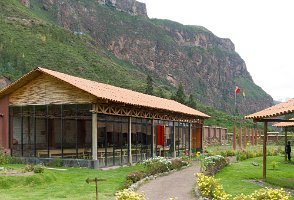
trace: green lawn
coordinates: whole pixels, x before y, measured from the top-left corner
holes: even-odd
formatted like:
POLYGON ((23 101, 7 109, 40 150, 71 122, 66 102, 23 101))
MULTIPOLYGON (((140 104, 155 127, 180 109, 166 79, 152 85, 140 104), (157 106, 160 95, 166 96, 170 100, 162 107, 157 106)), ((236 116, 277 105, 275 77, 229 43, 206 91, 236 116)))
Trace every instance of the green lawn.
MULTIPOLYGON (((124 184, 125 178, 130 171, 135 171, 143 169, 143 166, 137 165, 135 166, 127 167, 123 167, 115 169, 102 171, 103 170, 98 170, 78 168, 69 168, 65 171, 48 170, 47 168, 43 174, 36 174, 32 176, 20 177, 6 177, 0 176, 0 199, 10 200, 15 199, 19 199, 23 200, 27 199, 31 200, 50 199, 69 199, 78 200, 95 199, 95 183, 88 184, 84 181, 89 177, 92 178, 97 177, 106 179, 107 180, 99 183, 99 200, 114 199, 115 192, 122 188, 124 184)), ((17 168, 21 168, 25 165, 6 165, 3 167, 17 168)))
MULTIPOLYGON (((221 172, 217 173, 215 177, 220 180, 221 184, 223 185, 226 192, 232 195, 237 195, 241 193, 245 194, 249 194, 256 190, 262 187, 245 181, 245 180, 256 179, 262 180, 262 157, 257 157, 240 162, 231 164, 230 166, 224 168, 221 172), (251 163, 257 163, 259 166, 255 166, 251 163)), ((267 156, 267 178, 266 182, 272 185, 278 186, 276 188, 285 187, 294 189, 294 163, 287 163, 284 161, 284 157, 280 156, 267 156), (273 170, 272 162, 274 161, 278 163, 276 170, 273 170)), ((294 197, 291 198, 294 200, 294 197)))

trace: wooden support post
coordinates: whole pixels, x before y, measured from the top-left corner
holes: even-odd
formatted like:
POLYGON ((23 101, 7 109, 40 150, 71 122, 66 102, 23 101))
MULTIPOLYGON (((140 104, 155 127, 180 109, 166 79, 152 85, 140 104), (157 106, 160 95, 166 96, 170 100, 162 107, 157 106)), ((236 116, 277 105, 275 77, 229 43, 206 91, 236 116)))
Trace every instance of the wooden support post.
POLYGON ((251 142, 250 135, 250 128, 248 128, 247 131, 247 144, 249 142, 250 143, 251 142))
POLYGON ((266 145, 267 147, 267 123, 269 122, 264 122, 264 131, 263 146, 263 179, 266 180, 266 164, 267 150, 266 145))
POLYGON ((175 132, 176 134, 176 129, 175 122, 173 122, 173 158, 176 158, 176 142, 175 144, 176 139, 175 134, 176 136, 175 132))
POLYGON ((252 145, 255 145, 255 129, 253 127, 252 132, 252 145))
POLYGON ((287 157, 286 148, 288 138, 287 137, 287 127, 285 127, 285 161, 287 161, 287 157))
POLYGON ((208 132, 208 144, 210 144, 211 138, 210 129, 209 125, 207 128, 208 132))
POLYGON ((192 153, 192 125, 193 124, 189 123, 189 157, 191 157, 192 153))
POLYGON ((233 150, 236 150, 236 128, 234 125, 233 130, 233 136, 232 140, 233 144, 233 150))
MULTIPOLYGON (((92 159, 94 162, 97 161, 97 150, 98 152, 97 145, 97 113, 95 112, 96 106, 94 103, 92 106, 92 159)), ((97 166, 95 167, 95 162, 94 164, 94 168, 99 167, 97 166)))
POLYGON ((244 149, 246 149, 247 145, 247 129, 245 126, 244 131, 244 149))
POLYGON ((238 134, 239 134, 238 138, 239 148, 242 149, 242 127, 239 127, 239 131, 238 134))
POLYGON ((221 128, 219 128, 219 140, 220 146, 222 143, 222 137, 221 128))
POLYGON ((132 162, 132 147, 131 149, 132 134, 131 119, 131 117, 129 117, 128 120, 128 164, 130 164, 131 166, 132 162))
POLYGON ((155 146, 155 143, 154 138, 155 132, 154 119, 152 119, 152 120, 151 124, 152 122, 151 129, 151 139, 152 137, 151 142, 151 157, 153 158, 156 151, 154 150, 155 146))
POLYGON ((258 130, 259 129, 255 129, 255 145, 259 144, 258 143, 258 133, 259 135, 258 130))

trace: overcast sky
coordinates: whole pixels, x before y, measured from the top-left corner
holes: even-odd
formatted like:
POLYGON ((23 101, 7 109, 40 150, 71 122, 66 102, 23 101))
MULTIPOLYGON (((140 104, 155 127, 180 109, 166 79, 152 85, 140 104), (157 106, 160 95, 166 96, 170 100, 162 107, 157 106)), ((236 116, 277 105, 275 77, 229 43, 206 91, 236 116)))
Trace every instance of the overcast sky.
POLYGON ((276 100, 288 98, 294 98, 294 0, 137 0, 146 3, 148 15, 151 18, 169 19, 187 25, 201 25, 213 32, 216 36, 224 38, 230 38, 235 45, 235 49, 244 60, 248 70, 253 78, 254 82, 261 87, 276 100))

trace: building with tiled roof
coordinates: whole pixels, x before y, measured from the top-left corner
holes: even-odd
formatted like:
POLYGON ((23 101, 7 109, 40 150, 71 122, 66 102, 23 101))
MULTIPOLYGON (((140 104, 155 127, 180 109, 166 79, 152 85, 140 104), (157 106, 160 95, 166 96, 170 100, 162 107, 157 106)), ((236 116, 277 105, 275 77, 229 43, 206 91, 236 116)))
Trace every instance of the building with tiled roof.
MULTIPOLYGON (((266 166, 267 144, 267 140, 268 130, 267 132, 268 126, 268 122, 281 122, 277 124, 277 125, 281 127, 287 127, 291 124, 294 123, 294 119, 282 119, 277 117, 281 116, 294 113, 294 98, 287 101, 288 102, 283 102, 273 106, 247 116, 244 117, 247 119, 252 119, 256 122, 263 122, 264 124, 263 149, 263 179, 266 179, 266 166)), ((287 143, 287 129, 285 129, 285 146, 287 143)))
POLYGON ((0 145, 9 150, 13 156, 40 160, 49 158, 58 157, 69 160, 83 159, 86 164, 91 163, 99 167, 124 164, 139 161, 157 155, 175 157, 187 152, 191 154, 192 150, 202 150, 202 133, 203 121, 210 116, 172 100, 165 99, 106 84, 101 83, 42 68, 37 68, 2 90, 0 94, 0 122, 1 138, 0 145))

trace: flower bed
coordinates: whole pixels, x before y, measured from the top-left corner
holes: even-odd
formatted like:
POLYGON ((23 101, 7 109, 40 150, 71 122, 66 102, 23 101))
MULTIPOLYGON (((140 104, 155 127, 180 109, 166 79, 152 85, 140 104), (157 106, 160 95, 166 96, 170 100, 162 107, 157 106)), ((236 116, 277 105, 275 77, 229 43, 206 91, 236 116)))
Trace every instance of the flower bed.
POLYGON ((201 170, 207 175, 213 175, 215 174, 226 166, 228 165, 229 161, 227 159, 220 155, 216 155, 214 156, 210 156, 201 158, 201 170))
POLYGON ((197 194, 199 190, 199 194, 200 193, 202 197, 205 197, 209 199, 218 200, 231 200, 229 199, 236 200, 260 200, 264 199, 271 200, 290 200, 291 195, 283 190, 284 189, 273 189, 265 188, 254 191, 252 194, 248 195, 241 194, 237 196, 233 197, 225 192, 223 189, 223 187, 214 177, 210 176, 205 176, 205 175, 201 173, 197 173, 196 175, 197 179, 196 181, 197 185, 195 189, 197 194))
POLYGON ((146 181, 152 180, 160 176, 164 176, 169 174, 173 172, 184 168, 188 166, 189 166, 190 163, 180 158, 170 159, 172 160, 162 157, 154 157, 156 158, 151 158, 147 160, 146 160, 142 163, 145 167, 146 171, 139 171, 130 173, 126 178, 126 182, 125 187, 133 191, 135 190, 146 181))
POLYGON ((145 195, 143 193, 139 194, 135 192, 128 189, 127 189, 120 191, 115 194, 116 198, 114 199, 119 200, 146 200, 145 195))

